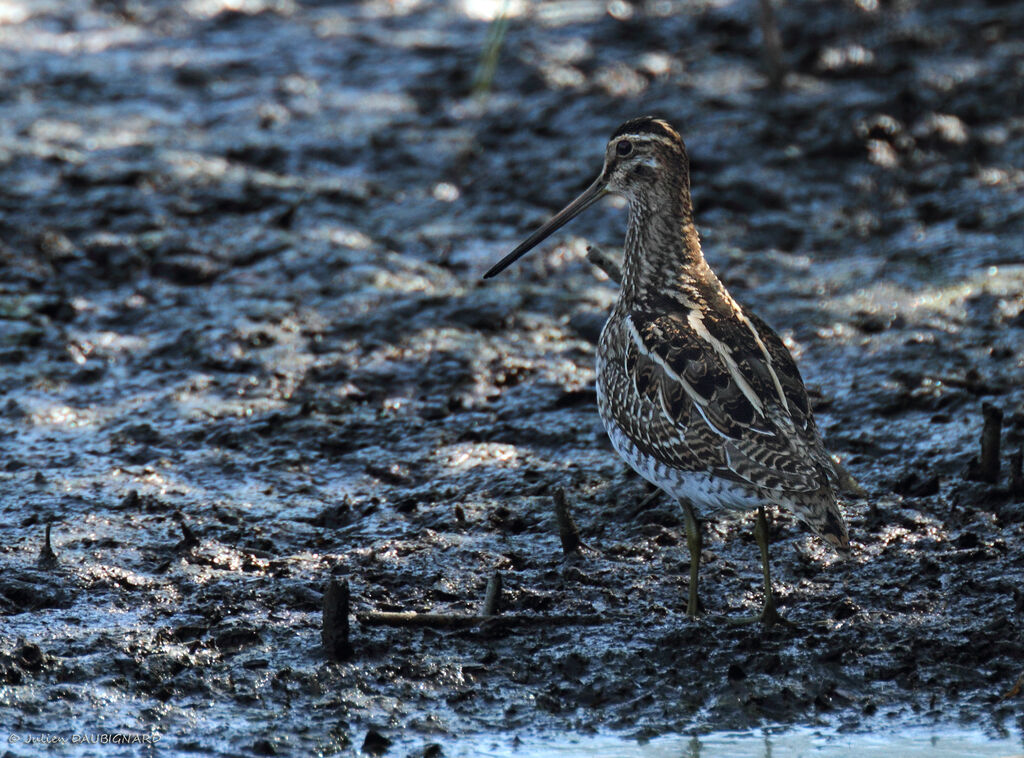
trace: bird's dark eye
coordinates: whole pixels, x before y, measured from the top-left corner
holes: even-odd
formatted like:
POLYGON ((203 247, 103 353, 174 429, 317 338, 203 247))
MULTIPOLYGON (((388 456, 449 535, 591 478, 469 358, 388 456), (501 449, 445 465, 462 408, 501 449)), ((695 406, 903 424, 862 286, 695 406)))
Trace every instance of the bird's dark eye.
POLYGON ((633 150, 633 144, 628 140, 619 140, 616 146, 616 152, 618 156, 625 157, 631 154, 633 150))

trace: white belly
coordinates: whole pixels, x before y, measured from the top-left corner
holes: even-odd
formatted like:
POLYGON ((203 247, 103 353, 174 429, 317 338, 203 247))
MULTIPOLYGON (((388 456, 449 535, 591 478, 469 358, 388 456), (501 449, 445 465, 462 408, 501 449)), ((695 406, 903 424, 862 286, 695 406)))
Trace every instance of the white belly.
MULTIPOLYGON (((705 471, 690 471, 674 468, 641 451, 615 421, 607 388, 604 384, 606 379, 604 351, 599 348, 597 356, 597 392, 600 415, 613 447, 626 462, 640 475, 675 499, 688 501, 699 515, 709 515, 723 511, 742 512, 755 509, 764 503, 751 488, 712 475, 705 471)), ((606 325, 601 340, 614 338, 607 333, 611 319, 606 325)), ((619 386, 630 386, 623 380, 619 386)))
POLYGON ((613 446, 623 459, 639 474, 677 500, 687 500, 701 516, 723 511, 746 511, 755 509, 763 503, 752 490, 727 480, 716 477, 704 472, 681 471, 670 467, 641 452, 616 425, 606 423, 606 429, 613 446))

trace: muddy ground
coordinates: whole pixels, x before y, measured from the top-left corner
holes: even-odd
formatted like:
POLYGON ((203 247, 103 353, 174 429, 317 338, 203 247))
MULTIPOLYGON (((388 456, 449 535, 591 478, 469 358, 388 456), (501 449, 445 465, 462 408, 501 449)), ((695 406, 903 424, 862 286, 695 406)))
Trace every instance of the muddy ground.
MULTIPOLYGON (((1024 441, 1024 67, 1024 3, 789 2, 777 9, 788 73, 782 93, 767 86, 756 2, 516 3, 489 98, 469 95, 495 3, 58 0, 2 5, 0 39, 0 726, 20 738, 122 732, 159 737, 159 754, 284 755, 384 749, 399 756, 480 732, 553 735, 609 729, 636 736, 789 723, 874 731, 921 723, 972 724, 995 734, 1018 733, 1024 721, 1014 685, 1024 670, 1024 496, 1011 494, 1010 456, 1024 441), (677 510, 619 462, 599 426, 593 388, 594 338, 616 288, 584 258, 588 243, 619 251, 626 217, 614 202, 592 211, 496 281, 482 283, 480 273, 598 173, 605 139, 620 121, 651 111, 672 120, 686 135, 705 252, 734 293, 784 334, 805 375, 827 443, 862 483, 868 497, 844 502, 856 551, 845 565, 785 514, 775 514, 772 550, 776 587, 792 628, 726 627, 720 617, 757 610, 760 577, 751 519, 708 524, 701 588, 710 616, 696 624, 684 616, 687 556, 677 510), (329 663, 320 642, 321 594, 328 578, 348 579, 354 611, 477 612, 492 573, 504 577, 503 613, 601 617, 601 624, 459 631, 352 626, 352 659, 329 663), (979 448, 983 401, 1003 410, 1003 465, 995 484, 966 476, 979 448), (565 488, 587 549, 564 558, 551 507, 555 488, 565 488), (56 560, 40 558, 48 523, 56 560)), ((45 754, 111 754, 112 748, 63 746, 45 754)), ((38 755, 39 746, 10 743, 4 756, 38 755)))

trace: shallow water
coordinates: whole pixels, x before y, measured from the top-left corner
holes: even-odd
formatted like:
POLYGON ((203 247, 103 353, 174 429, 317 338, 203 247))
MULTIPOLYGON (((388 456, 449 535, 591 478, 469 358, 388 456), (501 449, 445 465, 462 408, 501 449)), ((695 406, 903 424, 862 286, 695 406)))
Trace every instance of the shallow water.
POLYGON ((873 735, 858 733, 840 734, 806 728, 798 729, 764 729, 746 732, 721 732, 688 737, 667 735, 643 741, 607 735, 581 736, 566 739, 550 738, 483 737, 466 739, 444 746, 446 756, 480 756, 484 758, 571 758, 590 756, 605 758, 894 758, 962 758, 969 755, 975 758, 1021 758, 1024 754, 1024 742, 1019 738, 992 738, 979 731, 948 729, 910 728, 899 733, 873 735))

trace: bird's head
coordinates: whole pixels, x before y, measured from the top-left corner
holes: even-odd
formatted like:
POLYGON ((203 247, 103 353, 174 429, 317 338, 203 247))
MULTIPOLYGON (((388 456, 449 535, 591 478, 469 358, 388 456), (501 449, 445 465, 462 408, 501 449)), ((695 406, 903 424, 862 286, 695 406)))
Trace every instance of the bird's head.
POLYGON ((688 161, 684 143, 679 133, 663 120, 651 117, 643 117, 626 122, 615 131, 606 148, 604 168, 600 177, 606 192, 616 192, 632 202, 646 200, 662 192, 672 193, 679 183, 688 180, 688 161))
POLYGON ((600 175, 583 193, 555 215, 488 271, 483 278, 491 278, 502 271, 587 208, 609 193, 623 195, 632 206, 653 208, 668 203, 677 203, 681 199, 688 212, 689 205, 688 161, 684 144, 678 132, 663 120, 648 116, 627 121, 616 130, 606 146, 604 166, 600 175))

